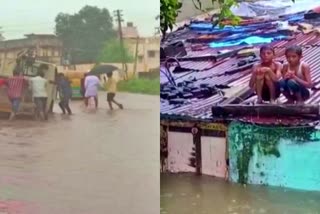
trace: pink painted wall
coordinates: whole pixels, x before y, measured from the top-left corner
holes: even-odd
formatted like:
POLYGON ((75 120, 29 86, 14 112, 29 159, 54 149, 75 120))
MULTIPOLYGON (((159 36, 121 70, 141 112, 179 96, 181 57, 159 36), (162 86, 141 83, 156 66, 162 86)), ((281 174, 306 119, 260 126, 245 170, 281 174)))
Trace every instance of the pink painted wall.
POLYGON ((225 153, 226 149, 226 140, 225 138, 213 137, 201 137, 201 142, 202 164, 202 174, 219 177, 224 178, 226 174, 226 157, 225 153))
POLYGON ((193 137, 191 133, 172 132, 168 132, 168 171, 171 172, 194 172, 196 171, 194 167, 189 166, 190 162, 191 154, 193 151, 194 144, 193 143, 193 137))

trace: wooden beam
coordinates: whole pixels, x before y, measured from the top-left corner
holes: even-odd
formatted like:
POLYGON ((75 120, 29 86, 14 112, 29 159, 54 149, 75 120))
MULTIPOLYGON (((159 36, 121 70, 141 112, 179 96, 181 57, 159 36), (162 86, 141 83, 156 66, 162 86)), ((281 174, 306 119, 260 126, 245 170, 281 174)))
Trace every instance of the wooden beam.
POLYGON ((213 117, 227 117, 250 116, 262 116, 269 117, 267 116, 278 117, 310 117, 319 118, 319 105, 272 105, 268 104, 254 105, 243 105, 230 104, 226 105, 220 105, 212 107, 212 113, 213 117))
POLYGON ((224 105, 233 104, 241 102, 248 98, 249 96, 253 94, 253 92, 251 88, 248 86, 247 86, 243 87, 243 88, 239 90, 235 93, 229 98, 228 98, 221 103, 220 106, 221 104, 224 105))

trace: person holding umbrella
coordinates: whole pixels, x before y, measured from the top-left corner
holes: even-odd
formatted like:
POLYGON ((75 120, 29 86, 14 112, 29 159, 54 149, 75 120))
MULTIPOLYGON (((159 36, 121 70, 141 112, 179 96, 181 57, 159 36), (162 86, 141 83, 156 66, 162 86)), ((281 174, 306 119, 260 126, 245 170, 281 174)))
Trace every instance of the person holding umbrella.
POLYGON ((107 101, 109 105, 110 110, 114 110, 113 109, 112 103, 116 104, 120 109, 123 109, 123 105, 117 102, 114 98, 116 94, 117 88, 117 83, 113 76, 113 72, 108 72, 107 74, 108 80, 106 80, 105 88, 107 91, 107 101))
MULTIPOLYGON (((98 77, 96 77, 105 74, 110 75, 111 72, 111 76, 112 78, 112 73, 113 71, 118 69, 118 68, 112 65, 105 65, 101 64, 103 65, 96 65, 87 75, 85 79, 85 102, 86 106, 88 106, 90 97, 95 97, 96 107, 98 106, 98 88, 100 84, 100 81, 98 77)), ((115 102, 114 99, 109 99, 111 103, 114 101, 114 103, 116 103, 120 107, 121 104, 115 102)), ((115 81, 112 81, 112 87, 116 89, 114 82, 115 81)), ((114 94, 115 94, 115 91, 113 89, 114 92, 110 92, 114 94)), ((111 106, 110 108, 112 108, 112 105, 111 106)), ((114 80, 113 78, 111 79, 114 80)))

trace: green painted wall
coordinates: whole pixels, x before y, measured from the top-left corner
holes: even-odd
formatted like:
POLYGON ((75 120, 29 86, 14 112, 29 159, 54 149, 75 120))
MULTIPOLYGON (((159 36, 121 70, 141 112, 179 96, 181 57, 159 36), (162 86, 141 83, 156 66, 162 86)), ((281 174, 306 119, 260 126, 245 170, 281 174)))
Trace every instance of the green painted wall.
POLYGON ((228 144, 230 164, 229 172, 231 181, 242 183, 261 184, 279 186, 283 186, 301 189, 316 190, 320 190, 320 132, 312 127, 303 127, 299 128, 291 127, 280 127, 260 126, 238 122, 232 122, 228 129, 228 144))

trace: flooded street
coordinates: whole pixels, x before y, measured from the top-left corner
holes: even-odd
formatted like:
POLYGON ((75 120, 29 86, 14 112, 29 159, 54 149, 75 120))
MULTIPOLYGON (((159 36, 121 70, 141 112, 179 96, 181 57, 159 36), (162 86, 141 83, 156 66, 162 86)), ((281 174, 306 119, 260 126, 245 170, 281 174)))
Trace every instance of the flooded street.
POLYGON ((100 108, 97 113, 85 113, 81 107, 82 103, 78 100, 72 103, 74 115, 70 117, 60 115, 60 109, 55 108, 55 114, 46 122, 36 122, 25 120, 11 122, 0 120, 0 213, 21 214, 101 214, 109 213, 122 214, 154 214, 159 213, 159 203, 160 199, 159 186, 159 97, 127 94, 118 94, 117 99, 125 105, 125 110, 116 110, 112 113, 108 111, 104 94, 100 100, 100 108))
POLYGON ((320 192, 305 192, 279 188, 259 186, 245 186, 228 183, 223 180, 205 176, 197 176, 190 174, 182 174, 178 175, 164 174, 161 177, 161 214, 264 214, 316 214, 320 213, 320 192))

